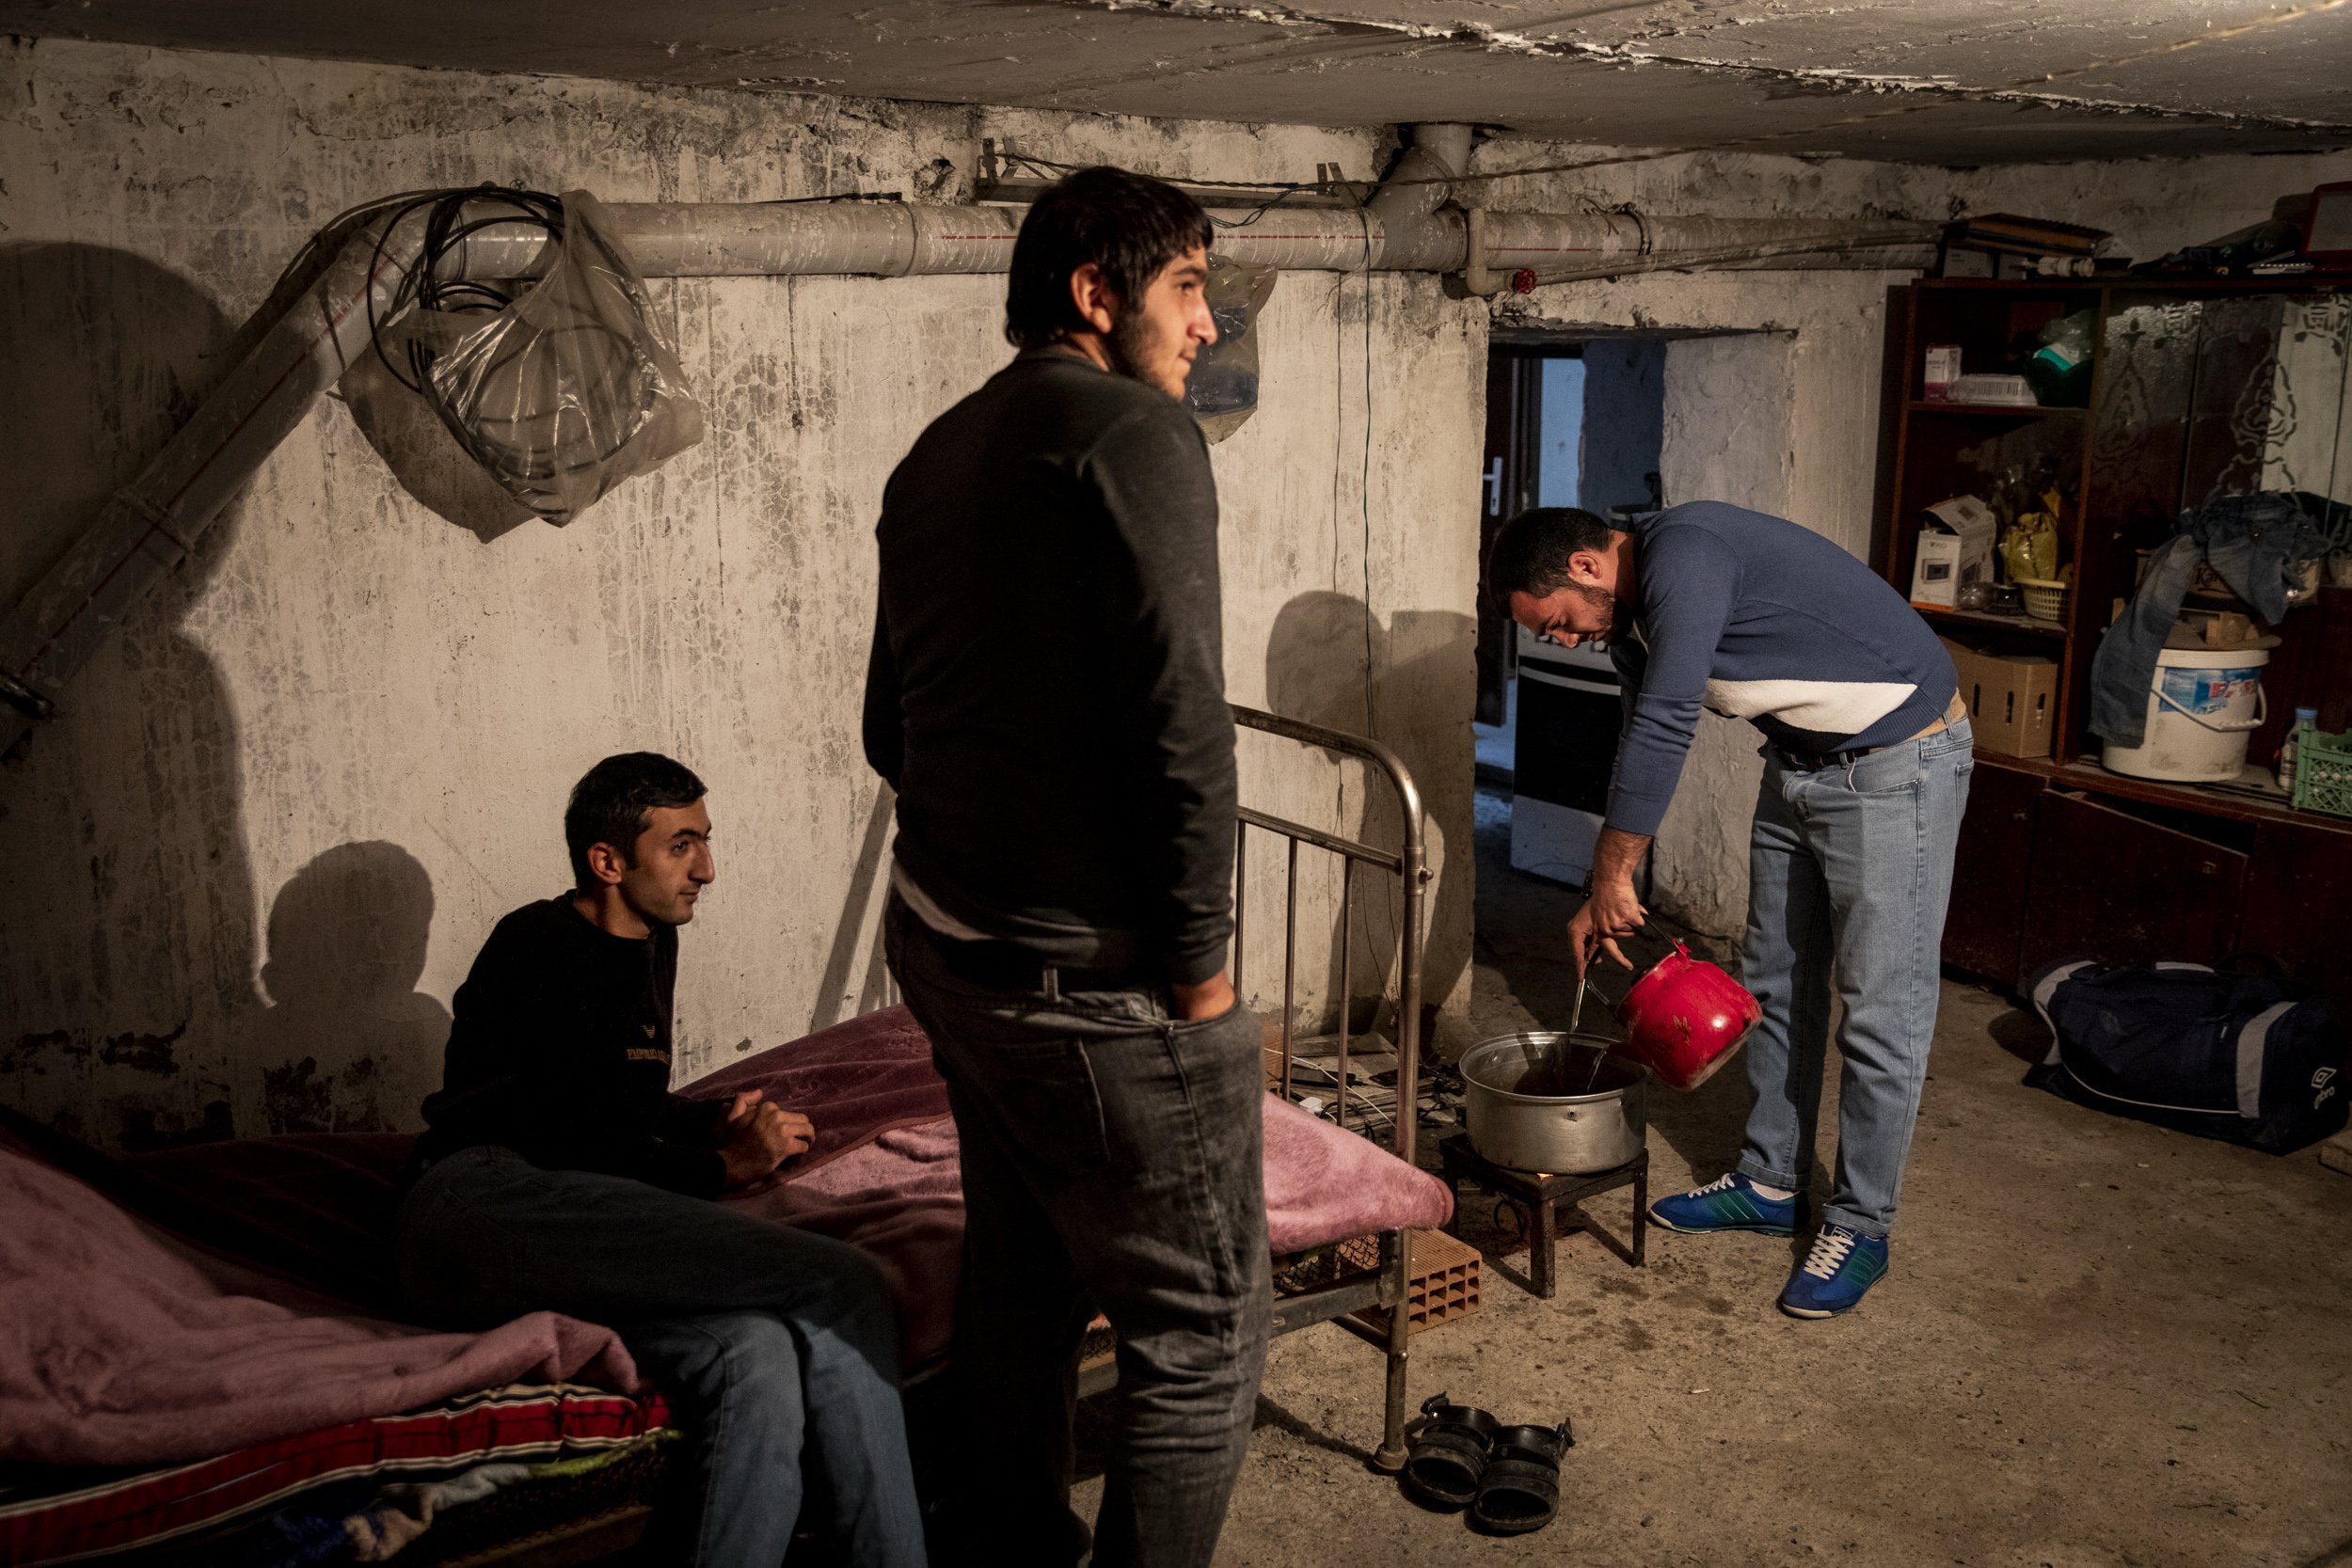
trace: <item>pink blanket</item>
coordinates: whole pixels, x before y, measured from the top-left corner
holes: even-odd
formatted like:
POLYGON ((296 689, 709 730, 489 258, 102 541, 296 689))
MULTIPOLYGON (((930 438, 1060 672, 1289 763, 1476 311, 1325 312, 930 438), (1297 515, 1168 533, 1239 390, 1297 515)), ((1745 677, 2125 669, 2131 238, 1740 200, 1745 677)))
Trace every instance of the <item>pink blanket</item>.
POLYGON ((935 1119, 948 1113, 946 1087, 932 1067, 930 1040, 904 1007, 892 1007, 851 1019, 800 1039, 757 1053, 692 1084, 686 1092, 698 1099, 721 1099, 744 1088, 760 1088, 767 1099, 808 1115, 817 1128, 813 1148, 794 1162, 784 1178, 791 1180, 892 1128, 935 1119))
POLYGON ((0 1143, 0 1459, 123 1465, 191 1460, 311 1429, 381 1415, 515 1380, 583 1380, 628 1391, 639 1383, 633 1364, 613 1332, 542 1311, 483 1334, 439 1334, 372 1319, 171 1243, 80 1181, 0 1143))
MULTIPOLYGON (((964 1214, 954 1123, 945 1116, 945 1087, 930 1065, 928 1043, 905 1010, 894 1007, 750 1061, 693 1086, 697 1095, 757 1086, 787 1103, 803 1106, 818 1124, 818 1148, 775 1182, 726 1200, 744 1212, 852 1242, 878 1259, 898 1297, 908 1366, 925 1366, 948 1349, 964 1214), (864 1120, 837 1112, 826 1073, 812 1063, 858 1060, 856 1105, 866 1113, 864 1120), (824 1051, 802 1054, 820 1040, 824 1051)), ((1275 1253, 1287 1254, 1378 1230, 1443 1225, 1453 1212, 1446 1184, 1357 1136, 1269 1095, 1263 1101, 1269 1238, 1275 1253)))

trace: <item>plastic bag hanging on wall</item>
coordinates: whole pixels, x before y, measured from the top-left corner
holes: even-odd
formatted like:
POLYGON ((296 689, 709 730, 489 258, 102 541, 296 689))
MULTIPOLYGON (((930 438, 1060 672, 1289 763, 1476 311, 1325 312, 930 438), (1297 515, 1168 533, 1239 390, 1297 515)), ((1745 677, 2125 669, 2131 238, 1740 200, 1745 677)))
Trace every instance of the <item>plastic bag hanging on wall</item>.
POLYGON ((1257 411, 1261 368, 1255 320, 1269 298, 1279 276, 1278 269, 1240 263, 1211 253, 1206 295, 1218 331, 1217 341, 1199 354, 1187 382, 1185 402, 1210 443, 1218 443, 1238 430, 1257 411))
POLYGON ((551 522, 565 523, 623 480, 650 470, 704 436, 704 412, 688 389, 675 350, 657 323, 642 279, 606 227, 599 203, 583 190, 564 193, 551 265, 511 295, 495 287, 441 293, 442 309, 421 303, 384 333, 387 355, 417 374, 419 388, 465 451, 522 505, 551 522))

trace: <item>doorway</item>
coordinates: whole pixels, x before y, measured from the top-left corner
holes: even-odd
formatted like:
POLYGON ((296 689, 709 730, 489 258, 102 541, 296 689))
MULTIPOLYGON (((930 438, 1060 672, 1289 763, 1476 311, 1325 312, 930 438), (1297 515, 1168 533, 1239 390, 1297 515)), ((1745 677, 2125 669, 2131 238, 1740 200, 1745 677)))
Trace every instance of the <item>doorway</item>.
MULTIPOLYGON (((1480 548, 1482 562, 1503 521, 1531 506, 1576 506, 1607 517, 1624 517, 1666 504, 1661 483, 1666 341, 1662 337, 1498 336, 1489 346, 1480 548)), ((1620 709, 1615 672, 1603 652, 1539 644, 1518 628, 1482 583, 1479 610, 1476 735, 1479 831, 1507 833, 1514 868, 1578 885, 1586 876, 1614 761, 1620 709)))

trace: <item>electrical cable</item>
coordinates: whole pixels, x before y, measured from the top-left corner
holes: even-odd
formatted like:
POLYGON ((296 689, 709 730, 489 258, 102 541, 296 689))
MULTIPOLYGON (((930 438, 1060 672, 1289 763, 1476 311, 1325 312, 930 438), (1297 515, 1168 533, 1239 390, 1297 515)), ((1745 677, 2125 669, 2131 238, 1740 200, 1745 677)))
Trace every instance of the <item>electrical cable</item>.
POLYGON ((565 234, 562 199, 547 193, 486 185, 425 193, 411 199, 380 227, 372 261, 377 268, 385 262, 388 242, 403 222, 420 211, 425 214, 424 233, 417 257, 381 312, 371 293, 367 306, 372 346, 386 369, 408 389, 424 397, 448 418, 431 385, 432 350, 412 335, 405 356, 416 380, 403 374, 384 347, 386 318, 397 319, 411 308, 448 313, 494 313, 510 306, 516 296, 485 281, 464 278, 462 265, 452 266, 468 237, 494 226, 516 222, 542 230, 550 245, 560 245, 565 234), (496 203, 514 211, 461 222, 469 204, 496 203))
POLYGON ((772 198, 750 204, 759 206, 772 206, 857 201, 899 203, 905 200, 903 192, 852 192, 784 198, 772 198))
POLYGON ((1645 249, 1631 257, 1570 268, 1534 272, 1533 281, 1536 286, 1668 271, 1796 255, 1840 254, 1867 249, 1932 245, 1939 226, 1911 223, 1843 237, 1807 237, 1661 253, 1645 249))
MULTIPOLYGON (((660 400, 662 378, 638 344, 589 309, 568 309, 516 328, 493 343, 468 342, 469 357, 455 376, 438 371, 446 345, 421 326, 444 325, 448 318, 498 317, 538 283, 538 277, 493 280, 469 276, 464 253, 470 238, 489 230, 537 230, 545 239, 539 255, 552 261, 567 243, 595 243, 595 236, 572 230, 561 198, 547 192, 487 184, 410 193, 355 209, 337 221, 375 220, 370 276, 401 264, 394 243, 405 225, 421 219, 418 249, 385 300, 370 290, 365 306, 372 350, 390 376, 430 406, 459 446, 501 484, 534 509, 557 516, 546 501, 568 481, 605 467, 640 433, 660 400)), ((643 315, 642 287, 612 255, 601 255, 597 267, 643 315)))
MULTIPOLYGON (((1354 194, 1353 182, 1342 181, 1291 182, 1244 182, 1186 179, 1170 182, 1197 188, 1259 191, 1275 190, 1275 194, 1248 210, 1247 216, 1237 219, 1222 218, 1213 212, 1208 214, 1213 225, 1221 229, 1248 228, 1290 198, 1307 194, 1354 194)), ((1087 166, 1031 155, 1006 152, 998 154, 1008 166, 1018 166, 1044 175, 1064 176, 1087 166)))

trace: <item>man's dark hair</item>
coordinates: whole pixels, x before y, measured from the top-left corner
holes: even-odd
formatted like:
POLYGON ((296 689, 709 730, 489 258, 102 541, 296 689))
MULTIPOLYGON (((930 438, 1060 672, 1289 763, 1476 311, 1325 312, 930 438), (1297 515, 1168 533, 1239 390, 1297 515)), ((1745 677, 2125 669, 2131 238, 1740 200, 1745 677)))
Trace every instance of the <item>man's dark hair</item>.
POLYGON ((1495 604, 1507 606, 1510 594, 1521 591, 1540 599, 1569 581, 1569 559, 1581 550, 1606 554, 1611 546, 1613 531, 1598 515, 1576 508, 1536 507, 1518 513, 1499 530, 1489 551, 1486 575, 1488 591, 1495 604))
POLYGON ((611 755, 595 765, 573 787, 564 816, 564 834, 578 889, 590 889, 596 881, 586 858, 589 847, 599 843, 616 846, 628 859, 651 810, 690 806, 707 793, 704 783, 685 766, 660 753, 639 752, 611 755))
POLYGON ((1185 251, 1212 244, 1214 228, 1195 198, 1160 180, 1100 165, 1067 175, 1037 199, 1021 225, 1011 260, 1004 333, 1012 345, 1025 350, 1046 345, 1066 330, 1089 328, 1071 299, 1070 277, 1080 265, 1093 263, 1123 307, 1136 306, 1154 277, 1185 251))

